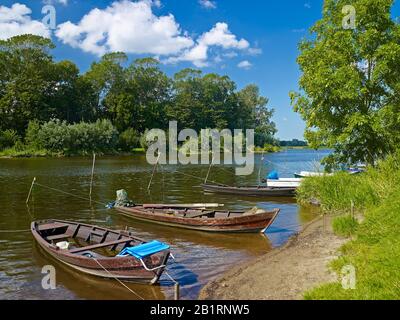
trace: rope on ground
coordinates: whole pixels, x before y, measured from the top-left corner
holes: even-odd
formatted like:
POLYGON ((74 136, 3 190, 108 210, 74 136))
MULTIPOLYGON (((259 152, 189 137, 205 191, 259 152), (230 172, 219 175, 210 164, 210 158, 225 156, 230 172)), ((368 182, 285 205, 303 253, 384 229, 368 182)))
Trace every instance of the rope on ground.
POLYGON ((106 205, 106 203, 94 200, 89 199, 91 198, 79 196, 72 193, 68 192, 55 188, 44 185, 41 184, 36 182, 35 185, 40 186, 44 188, 46 188, 50 190, 58 192, 71 196, 81 199, 81 200, 90 201, 97 203, 97 204, 106 205))
POLYGON ((113 278, 129 291, 136 296, 142 300, 146 300, 145 299, 130 288, 126 285, 114 275, 103 266, 97 259, 93 258, 94 261, 105 271, 113 278))

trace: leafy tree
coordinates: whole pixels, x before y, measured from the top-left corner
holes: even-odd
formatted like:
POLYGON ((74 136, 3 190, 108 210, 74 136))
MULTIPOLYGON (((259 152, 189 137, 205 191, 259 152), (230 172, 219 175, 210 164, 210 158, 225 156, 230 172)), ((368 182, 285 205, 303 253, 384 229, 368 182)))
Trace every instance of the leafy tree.
MULTIPOLYGON (((125 128, 134 125, 139 132, 143 132, 147 128, 166 128, 168 123, 166 116, 166 109, 171 99, 171 81, 164 72, 160 70, 158 61, 152 58, 144 58, 135 60, 126 71, 127 85, 126 91, 133 99, 132 103, 127 105, 132 111, 132 118, 124 122, 125 128)), ((124 98, 128 95, 125 93, 124 98)))
POLYGON ((202 72, 199 70, 189 69, 185 69, 174 75, 173 89, 174 93, 173 100, 167 112, 170 119, 178 121, 178 129, 189 128, 197 129, 198 118, 202 110, 202 105, 199 98, 202 94, 201 78, 202 72))
POLYGON ((23 134, 30 119, 36 119, 43 120, 47 118, 51 112, 50 102, 54 89, 52 78, 53 72, 53 62, 49 50, 54 47, 51 40, 37 36, 31 35, 21 35, 5 40, 0 40, 0 75, 1 79, 0 100, 0 126, 3 128, 11 128, 17 130, 18 134, 23 134))
POLYGON ((255 84, 247 86, 238 93, 240 105, 238 112, 241 128, 255 128, 255 146, 263 146, 266 144, 276 145, 277 143, 274 136, 277 131, 275 123, 271 119, 274 113, 274 109, 269 109, 267 106, 269 101, 266 97, 260 96, 259 89, 255 84))
POLYGON ((84 76, 84 80, 91 85, 94 94, 96 98, 96 109, 98 117, 109 114, 112 110, 113 106, 109 106, 106 100, 109 96, 114 96, 124 91, 126 85, 125 76, 125 72, 122 64, 127 61, 126 53, 116 52, 114 53, 109 53, 104 55, 99 62, 94 62, 84 76))
POLYGON ((295 110, 301 114, 307 125, 305 136, 313 148, 323 144, 336 150, 325 162, 330 165, 342 162, 354 163, 360 161, 372 164, 379 158, 393 151, 400 140, 400 119, 399 115, 400 101, 399 91, 400 87, 400 27, 391 18, 390 11, 393 4, 392 0, 325 0, 322 19, 311 28, 312 38, 301 43, 300 48, 301 53, 298 60, 302 73, 300 80, 301 93, 291 93, 292 103, 295 110), (343 18, 342 7, 352 4, 356 10, 356 29, 344 29, 342 25, 343 18))

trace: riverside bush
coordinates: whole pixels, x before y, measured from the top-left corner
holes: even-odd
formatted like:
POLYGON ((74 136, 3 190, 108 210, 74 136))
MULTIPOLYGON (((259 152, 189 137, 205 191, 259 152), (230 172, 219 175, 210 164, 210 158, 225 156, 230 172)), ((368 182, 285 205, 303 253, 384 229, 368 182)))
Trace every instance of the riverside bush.
POLYGON ((0 150, 5 150, 3 149, 9 148, 13 146, 19 141, 19 137, 16 131, 14 130, 6 130, 1 132, 0 133, 0 150))
POLYGON ((118 139, 118 132, 109 120, 99 120, 94 123, 87 123, 83 122, 75 124, 69 125, 64 121, 52 120, 41 125, 38 131, 36 126, 32 124, 31 128, 28 128, 27 137, 30 143, 38 148, 42 148, 54 152, 68 155, 73 154, 87 154, 93 152, 109 152, 115 150, 118 139), (36 132, 35 136, 32 132, 36 132))
POLYGON ((133 128, 129 128, 123 132, 119 135, 119 140, 118 144, 119 148, 120 148, 125 151, 130 151, 141 146, 140 137, 139 133, 135 130, 133 128))

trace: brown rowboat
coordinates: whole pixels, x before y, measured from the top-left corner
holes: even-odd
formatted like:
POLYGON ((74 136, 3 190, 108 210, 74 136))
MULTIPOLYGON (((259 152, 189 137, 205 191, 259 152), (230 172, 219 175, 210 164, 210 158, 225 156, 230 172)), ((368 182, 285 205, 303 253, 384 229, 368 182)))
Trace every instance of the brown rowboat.
POLYGON ((212 193, 216 193, 236 195, 250 196, 267 197, 294 197, 297 187, 280 187, 258 186, 247 186, 235 187, 223 185, 211 184, 202 184, 201 186, 205 192, 212 193))
POLYGON ((136 219, 164 225, 201 231, 214 232, 243 232, 247 233, 264 232, 273 222, 280 210, 278 209, 268 211, 260 209, 254 209, 246 212, 242 211, 226 211, 207 209, 174 207, 172 204, 170 208, 166 205, 137 205, 132 207, 116 206, 115 209, 127 216, 136 219))
POLYGON ((170 253, 168 249, 156 253, 142 259, 138 259, 131 255, 125 256, 116 256, 123 248, 138 246, 147 242, 134 236, 129 232, 125 231, 116 231, 96 226, 80 223, 52 219, 43 221, 32 222, 31 227, 31 231, 35 239, 42 249, 56 259, 74 269, 88 274, 105 278, 114 278, 138 282, 156 283, 165 269, 170 253), (62 246, 68 244, 68 248, 62 246))

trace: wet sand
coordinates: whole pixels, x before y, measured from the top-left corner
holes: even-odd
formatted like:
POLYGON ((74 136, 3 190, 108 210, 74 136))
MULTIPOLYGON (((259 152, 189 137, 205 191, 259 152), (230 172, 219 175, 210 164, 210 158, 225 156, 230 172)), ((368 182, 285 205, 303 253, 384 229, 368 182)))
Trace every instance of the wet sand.
POLYGON ((336 280, 336 276, 329 268, 329 262, 339 256, 339 249, 347 240, 339 237, 334 234, 331 227, 331 218, 326 217, 317 219, 306 225, 299 234, 291 238, 284 247, 276 249, 261 257, 242 265, 236 267, 226 273, 220 278, 207 284, 202 290, 199 296, 199 300, 240 300, 244 299, 257 300, 302 300, 304 292, 320 284, 336 280))

